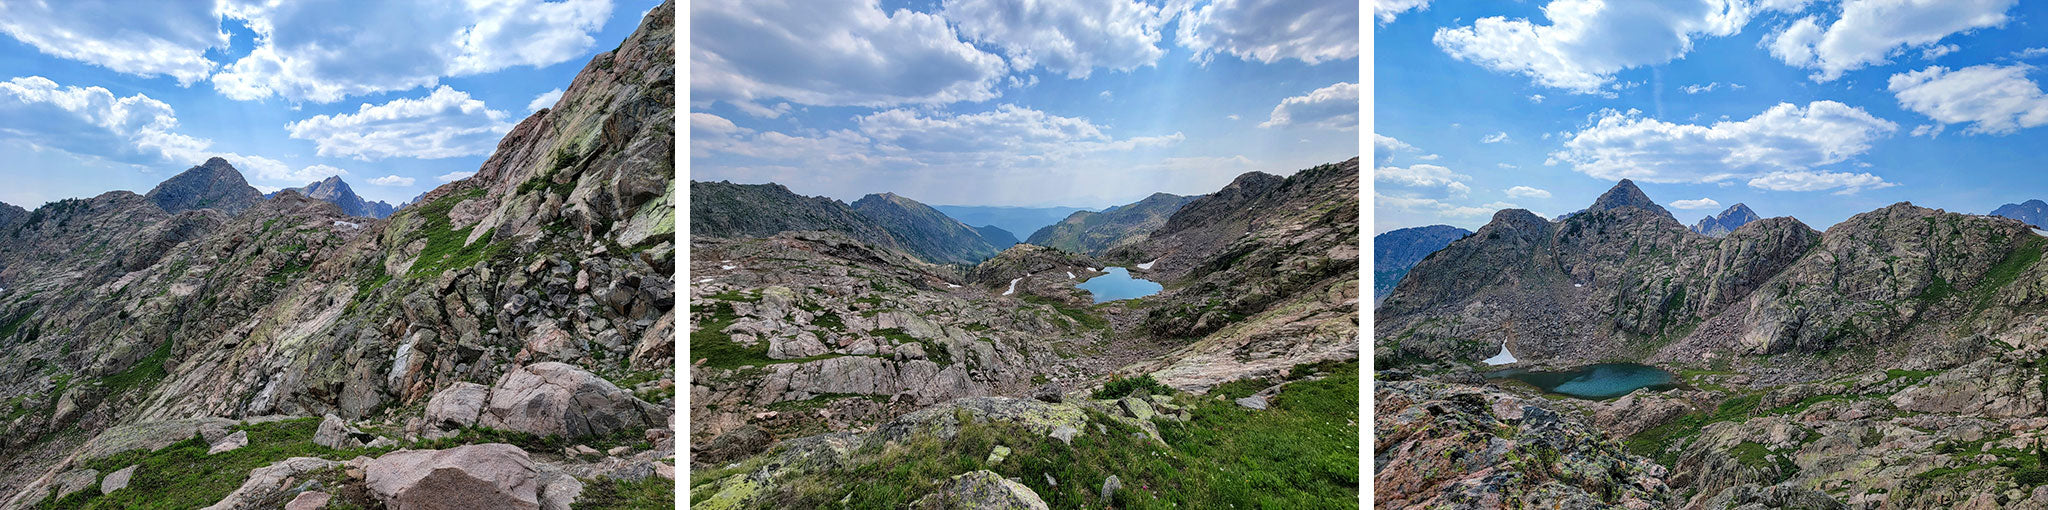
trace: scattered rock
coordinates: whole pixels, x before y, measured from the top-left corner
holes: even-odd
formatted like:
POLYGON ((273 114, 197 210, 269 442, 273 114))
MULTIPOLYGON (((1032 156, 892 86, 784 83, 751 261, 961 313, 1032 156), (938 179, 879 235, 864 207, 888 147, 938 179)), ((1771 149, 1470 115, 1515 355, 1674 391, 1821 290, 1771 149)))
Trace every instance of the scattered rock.
POLYGON ((1031 392, 1031 397, 1038 400, 1050 403, 1061 403, 1064 399, 1061 389, 1056 383, 1048 383, 1037 387, 1031 392))
POLYGON ((1129 416, 1143 422, 1150 421, 1156 413, 1153 407, 1144 399, 1133 397, 1126 397, 1118 401, 1121 407, 1129 416))
POLYGON ((1080 430, 1069 426, 1061 426, 1054 429, 1048 436, 1061 440, 1065 444, 1071 445, 1072 439, 1080 430))
POLYGON ((246 431, 237 431, 232 434, 225 436, 215 443, 209 448, 208 455, 218 454, 238 449, 248 444, 248 436, 246 431))
POLYGON ((439 427, 458 428, 472 425, 476 423, 489 395, 489 388, 480 384, 468 382, 458 382, 436 393, 429 401, 426 408, 425 415, 430 425, 439 427))
MULTIPOLYGON (((257 501, 276 496, 280 491, 284 490, 287 483, 304 473, 334 467, 340 463, 324 459, 312 457, 294 457, 251 471, 248 479, 231 494, 204 510, 237 510, 255 505, 257 501)), ((270 504, 276 504, 274 498, 270 504)))
POLYGON ((917 510, 963 509, 1024 510, 1042 510, 1048 507, 1037 494, 1025 485, 1007 479, 991 471, 979 470, 951 477, 937 492, 928 495, 911 504, 910 508, 917 510))
POLYGON ((492 389, 486 406, 478 420, 479 425, 546 436, 553 435, 573 437, 600 436, 622 430, 663 425, 665 413, 655 406, 642 401, 606 380, 573 366, 556 362, 541 362, 510 371, 492 389))
POLYGON ((1255 395, 1237 399, 1234 401, 1242 407, 1257 410, 1263 410, 1268 408, 1268 402, 1265 397, 1255 395))
POLYGON ((366 488, 387 506, 400 510, 411 508, 538 510, 539 506, 536 468, 524 451, 515 446, 494 443, 464 446, 443 450, 402 450, 389 453, 368 463, 366 488))
POLYGON ((1119 478, 1115 475, 1111 475, 1105 481, 1100 491, 1100 498, 1106 504, 1112 500, 1114 492, 1122 488, 1122 484, 1119 478))
POLYGON ((115 491, 128 487, 134 473, 139 466, 135 465, 130 465, 107 475, 100 483, 100 491, 103 495, 110 494, 115 491))
POLYGON ((346 422, 332 414, 327 414, 323 418, 313 437, 313 443, 335 449, 350 449, 364 446, 362 442, 353 437, 354 431, 350 429, 346 422))
POLYGON ((68 495, 85 489, 93 484, 98 478, 98 471, 91 469, 79 469, 60 474, 53 479, 51 483, 57 489, 52 499, 61 499, 68 495))
POLYGON ((318 510, 326 507, 333 497, 325 492, 311 491, 301 493, 285 505, 285 510, 318 510))
POLYGON ((1009 448, 1001 445, 996 445, 986 459, 986 463, 992 465, 1001 463, 1013 451, 1009 448))

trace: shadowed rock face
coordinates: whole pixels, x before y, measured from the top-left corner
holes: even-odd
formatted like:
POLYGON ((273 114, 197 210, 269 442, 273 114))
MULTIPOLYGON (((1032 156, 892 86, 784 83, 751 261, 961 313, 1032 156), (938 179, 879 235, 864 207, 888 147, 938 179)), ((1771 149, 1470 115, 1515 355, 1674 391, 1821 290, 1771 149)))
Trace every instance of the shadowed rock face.
POLYGON ((1373 247, 1375 252, 1373 289, 1375 298, 1383 296, 1395 286, 1415 264, 1454 241, 1472 233, 1464 229, 1445 225, 1432 225, 1393 230, 1374 236, 1373 247))
POLYGON ((289 188, 314 199, 332 203, 341 209, 343 213, 354 216, 382 219, 391 215, 394 211, 394 207, 386 202, 378 201, 373 202, 365 200, 356 194, 349 185, 337 175, 299 188, 289 188))
POLYGON ((930 262, 970 264, 977 263, 995 254, 998 250, 975 230, 917 201, 891 193, 870 194, 851 204, 851 208, 888 232, 909 251, 930 262))
POLYGON ((1109 208, 1100 212, 1086 211, 1074 212, 1061 222, 1044 227, 1029 236, 1028 243, 1058 248, 1076 253, 1098 255, 1114 247, 1141 241, 1153 231, 1161 227, 1182 207, 1201 196, 1182 196, 1163 193, 1156 193, 1138 202, 1109 208))
POLYGON ((232 215, 237 214, 263 199, 263 194, 247 184, 242 175, 223 158, 214 157, 161 183, 144 196, 152 203, 167 212, 173 213, 201 209, 216 209, 232 215))
POLYGON ((1716 216, 1711 216, 1703 218, 1689 229, 1695 232, 1714 237, 1722 237, 1746 224, 1761 219, 1743 203, 1737 203, 1716 216))

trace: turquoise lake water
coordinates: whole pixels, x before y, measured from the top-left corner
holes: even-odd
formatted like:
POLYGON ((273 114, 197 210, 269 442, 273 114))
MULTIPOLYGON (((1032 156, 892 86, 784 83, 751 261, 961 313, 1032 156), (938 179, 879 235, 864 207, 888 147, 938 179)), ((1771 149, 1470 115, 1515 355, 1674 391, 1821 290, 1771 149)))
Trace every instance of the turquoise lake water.
POLYGON ((1489 378, 1508 378, 1528 383, 1546 391, 1581 398, 1598 400, 1619 397, 1641 388, 1648 388, 1658 392, 1678 387, 1674 376, 1668 372, 1653 366, 1631 363, 1604 363, 1580 367, 1572 370, 1555 372, 1533 371, 1522 369, 1509 369, 1488 374, 1489 378))
POLYGON ((1076 287, 1090 292, 1095 303, 1101 303, 1118 300, 1138 298, 1155 294, 1164 289, 1161 284, 1147 280, 1132 277, 1126 268, 1118 267, 1108 267, 1103 270, 1109 274, 1095 277, 1076 285, 1076 287))

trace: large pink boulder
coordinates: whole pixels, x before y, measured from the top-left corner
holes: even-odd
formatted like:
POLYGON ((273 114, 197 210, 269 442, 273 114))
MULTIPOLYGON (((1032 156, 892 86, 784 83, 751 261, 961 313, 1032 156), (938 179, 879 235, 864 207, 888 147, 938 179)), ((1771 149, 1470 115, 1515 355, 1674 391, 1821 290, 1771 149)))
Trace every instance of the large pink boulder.
POLYGON ((526 453, 516 446, 495 443, 463 446, 444 450, 403 450, 392 452, 369 462, 365 467, 366 485, 370 492, 392 510, 538 510, 538 472, 526 453))

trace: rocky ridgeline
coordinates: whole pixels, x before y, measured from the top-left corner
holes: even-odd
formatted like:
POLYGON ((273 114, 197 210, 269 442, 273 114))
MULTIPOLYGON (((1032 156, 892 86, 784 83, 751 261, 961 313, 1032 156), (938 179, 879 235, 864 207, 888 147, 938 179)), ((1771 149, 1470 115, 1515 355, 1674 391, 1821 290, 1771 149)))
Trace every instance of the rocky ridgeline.
POLYGON ((1118 246, 1143 241, 1150 232, 1159 228, 1182 207, 1200 196, 1182 196, 1164 193, 1156 193, 1138 202, 1109 208, 1100 212, 1088 211, 1076 211, 1061 221, 1029 234, 1028 240, 1031 244, 1056 248, 1075 253, 1098 255, 1118 246))
POLYGON ((443 186, 385 220, 367 220, 289 190, 233 214, 208 197, 243 195, 183 181, 219 184, 240 179, 222 160, 145 196, 122 192, 49 204, 12 223, 0 248, 0 388, 8 448, 0 454, 0 491, 17 507, 84 480, 103 489, 70 497, 134 502, 166 483, 209 486, 221 475, 305 493, 310 474, 360 454, 369 472, 396 447, 453 452, 467 445, 513 439, 517 449, 475 448, 474 453, 418 454, 394 472, 437 473, 436 464, 474 465, 473 480, 327 478, 324 494, 347 501, 362 483, 388 506, 412 496, 402 487, 478 488, 478 498, 508 490, 511 501, 451 498, 499 508, 561 507, 550 487, 588 479, 640 479, 668 468, 666 439, 674 404, 671 362, 675 334, 673 180, 673 4, 655 8, 620 48, 594 57, 556 105, 521 121, 475 177, 443 186), (233 462, 263 462, 263 469, 222 474, 153 472, 141 461, 128 492, 107 489, 117 468, 94 463, 205 454, 229 456, 305 452, 304 459, 226 457, 233 462), (214 437, 175 427, 118 458, 86 455, 139 429, 185 420, 213 421, 249 434, 239 439, 264 448, 220 446, 214 437), (485 396, 474 421, 426 417, 425 408, 462 409, 478 394, 485 396), (587 441, 618 443, 619 451, 531 451, 587 441), (308 417, 323 417, 338 425, 315 435, 308 417), (549 465, 572 477, 567 483, 546 478, 549 465))

